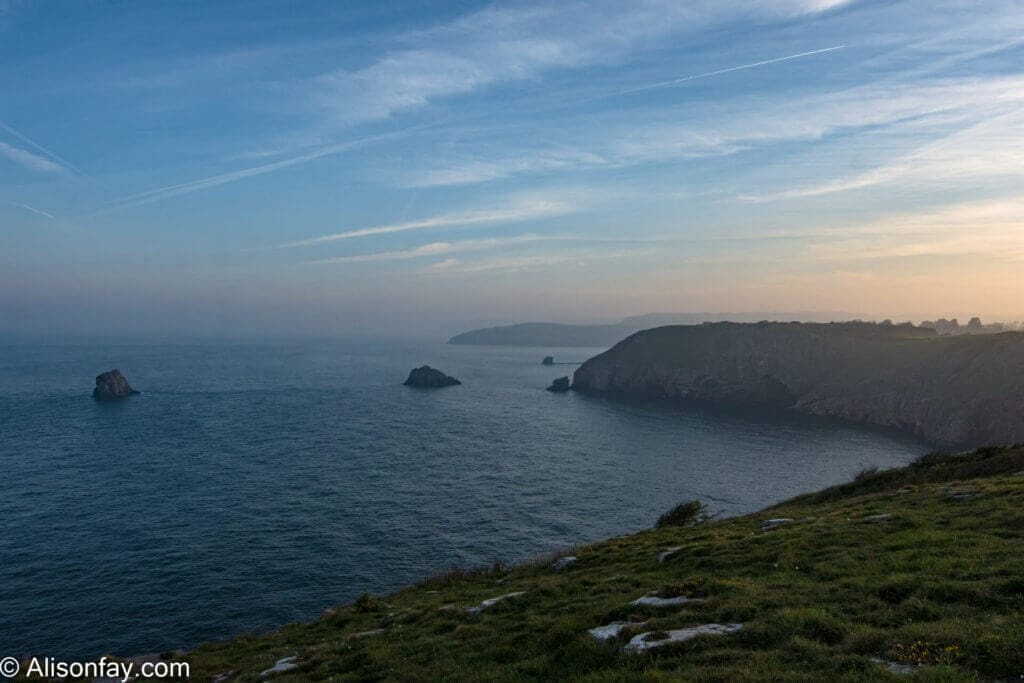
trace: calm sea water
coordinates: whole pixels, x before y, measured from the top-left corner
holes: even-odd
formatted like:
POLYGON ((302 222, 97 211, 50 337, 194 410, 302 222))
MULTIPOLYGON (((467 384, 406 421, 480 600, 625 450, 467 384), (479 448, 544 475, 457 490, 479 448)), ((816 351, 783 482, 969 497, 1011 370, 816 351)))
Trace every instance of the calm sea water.
MULTIPOLYGON (((0 347, 0 655, 77 657, 162 651, 315 618, 324 609, 362 593, 390 590, 452 565, 520 560, 563 547, 649 527, 659 514, 682 500, 698 498, 724 513, 745 513, 787 497, 848 479, 865 466, 899 466, 927 450, 915 440, 809 419, 730 415, 677 407, 645 406, 543 390, 552 379, 575 368, 540 366, 547 349, 373 345, 357 346, 124 346, 0 347), (143 394, 117 404, 90 399, 94 375, 117 366, 143 394), (463 380, 462 386, 424 392, 400 385, 411 367, 427 362, 463 380)), ((559 360, 584 359, 601 349, 558 349, 559 360)))

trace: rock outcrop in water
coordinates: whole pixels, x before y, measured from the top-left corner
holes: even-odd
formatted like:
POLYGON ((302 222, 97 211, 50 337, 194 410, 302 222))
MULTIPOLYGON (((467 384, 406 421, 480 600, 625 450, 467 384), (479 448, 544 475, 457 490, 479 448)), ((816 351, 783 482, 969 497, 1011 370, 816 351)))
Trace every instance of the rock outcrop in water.
POLYGON ((570 389, 570 379, 566 376, 554 380, 551 386, 546 389, 552 392, 559 393, 568 392, 570 389))
POLYGON ((117 368, 112 370, 98 375, 95 380, 96 385, 93 392, 93 397, 99 399, 119 399, 141 393, 131 387, 121 372, 117 368))
POLYGON ((639 332, 583 364, 574 374, 573 389, 584 392, 651 398, 678 399, 717 404, 770 407, 901 429, 946 448, 1024 441, 1024 334, 1013 332, 980 336, 940 337, 932 331, 906 326, 885 326, 866 323, 809 324, 803 323, 716 324, 669 326, 639 332))
POLYGON ((444 373, 429 366, 425 365, 411 371, 404 385, 422 388, 438 388, 462 384, 460 381, 444 373))

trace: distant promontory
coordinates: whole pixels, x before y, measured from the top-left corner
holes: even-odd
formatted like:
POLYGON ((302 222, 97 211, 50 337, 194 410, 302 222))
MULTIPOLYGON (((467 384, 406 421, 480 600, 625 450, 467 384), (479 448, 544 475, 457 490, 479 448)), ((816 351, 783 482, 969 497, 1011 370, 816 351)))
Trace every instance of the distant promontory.
POLYGON ((781 323, 738 324, 728 323, 662 327, 638 332, 584 363, 574 374, 573 389, 580 392, 743 406, 770 407, 904 430, 944 448, 1024 442, 1024 332, 942 337, 933 330, 911 326, 854 322, 829 324, 781 323))
POLYGON ((522 323, 474 330, 459 334, 449 339, 448 344, 459 345, 538 346, 545 347, 607 347, 638 331, 666 325, 691 324, 722 321, 755 322, 764 320, 801 321, 813 321, 848 320, 857 316, 848 313, 830 312, 758 312, 754 313, 655 313, 630 317, 612 324, 573 324, 538 322, 522 323))

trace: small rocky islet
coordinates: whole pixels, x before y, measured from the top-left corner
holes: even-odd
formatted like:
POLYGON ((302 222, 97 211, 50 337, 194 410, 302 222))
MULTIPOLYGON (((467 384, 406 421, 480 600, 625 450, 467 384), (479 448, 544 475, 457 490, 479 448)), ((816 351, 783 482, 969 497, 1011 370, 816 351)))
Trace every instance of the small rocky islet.
POLYGON ((409 375, 403 385, 420 388, 439 388, 458 385, 462 384, 459 380, 447 375, 443 372, 427 365, 423 365, 410 371, 409 375))
POLYGON ((114 400, 126 398, 140 393, 129 385, 126 379, 119 369, 114 369, 97 375, 95 379, 95 387, 92 394, 94 398, 102 400, 114 400))
POLYGON ((558 393, 564 393, 569 391, 571 387, 569 377, 564 376, 554 380, 551 385, 547 387, 547 391, 558 393))

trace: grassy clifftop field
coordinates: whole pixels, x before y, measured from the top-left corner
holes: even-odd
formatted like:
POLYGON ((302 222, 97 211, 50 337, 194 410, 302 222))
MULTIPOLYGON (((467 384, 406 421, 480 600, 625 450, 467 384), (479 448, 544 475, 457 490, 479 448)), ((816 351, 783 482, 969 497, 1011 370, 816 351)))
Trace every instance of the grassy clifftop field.
POLYGON ((654 529, 565 552, 579 559, 558 570, 553 558, 524 566, 450 573, 386 596, 365 597, 354 604, 329 610, 318 623, 289 625, 276 632, 202 646, 186 656, 196 677, 252 682, 278 663, 278 672, 264 674, 264 680, 514 680, 530 678, 589 681, 660 680, 897 680, 964 681, 1018 678, 1024 668, 1024 446, 925 457, 907 468, 867 474, 848 484, 797 498, 753 515, 654 529), (617 623, 629 624, 607 640, 596 639, 588 630, 617 623), (666 641, 688 637, 701 625, 711 632, 676 643, 666 641), (667 605, 635 604, 644 596, 661 598, 667 605))

